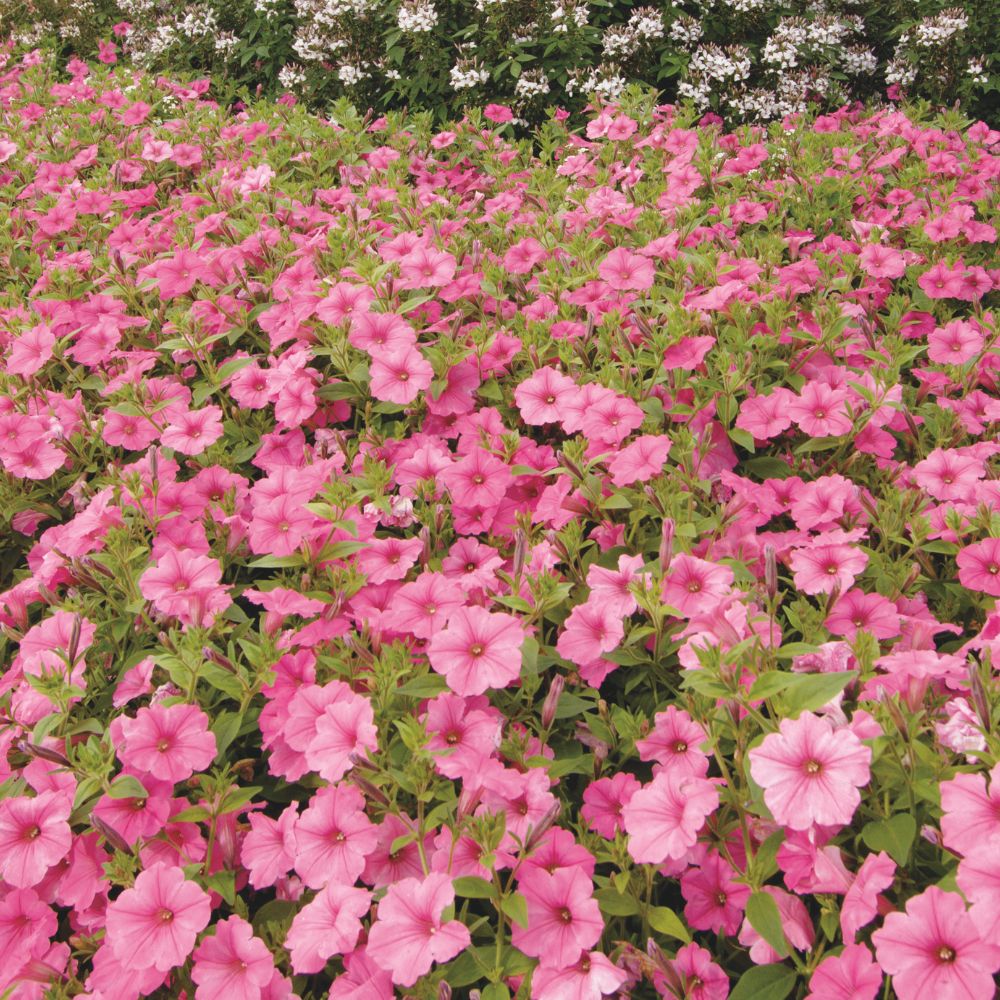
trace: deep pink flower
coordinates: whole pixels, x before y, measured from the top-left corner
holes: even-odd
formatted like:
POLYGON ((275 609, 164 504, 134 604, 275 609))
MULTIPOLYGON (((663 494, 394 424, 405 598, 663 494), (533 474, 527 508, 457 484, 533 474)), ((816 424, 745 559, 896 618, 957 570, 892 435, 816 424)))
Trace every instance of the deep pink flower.
POLYGON ((764 800, 776 821, 794 830, 804 830, 815 824, 830 826, 846 825, 850 822, 860 801, 859 788, 869 782, 871 753, 849 729, 835 731, 828 721, 810 712, 804 712, 796 720, 782 719, 778 733, 769 734, 749 755, 752 777, 764 790, 764 800))
POLYGON ((448 488, 456 504, 463 506, 493 508, 502 500, 508 488, 513 482, 513 477, 507 465, 481 448, 475 448, 471 453, 442 471, 439 476, 440 481, 448 488))
MULTIPOLYGON (((681 995, 681 1000, 726 1000, 729 993, 729 979, 720 967, 712 961, 712 954, 709 950, 691 942, 678 949, 675 958, 669 963, 675 976, 684 986, 684 991, 681 995)), ((666 977, 657 969, 654 973, 654 983, 663 996, 674 996, 673 991, 667 983, 666 977)))
POLYGON ((662 864, 666 859, 682 859, 695 843, 706 818, 719 806, 719 795, 716 786, 706 779, 687 777, 679 780, 668 771, 661 771, 655 775, 650 783, 634 793, 622 811, 624 825, 629 837, 628 849, 634 860, 640 863, 662 864))
POLYGON ((625 831, 622 809, 641 786, 640 782, 632 775, 626 772, 620 771, 609 777, 601 778, 590 783, 583 793, 583 804, 580 810, 581 817, 586 820, 590 828, 606 839, 613 839, 617 833, 625 831))
POLYGON ((1000 538, 991 537, 965 547, 955 556, 959 570, 958 577, 961 584, 969 589, 988 594, 995 597, 1000 597, 1000 538))
POLYGON ((193 882, 187 880, 182 869, 157 863, 138 875, 133 888, 124 890, 108 907, 106 919, 107 938, 117 959, 137 969, 154 968, 164 973, 182 963, 192 951, 197 936, 208 924, 211 912, 211 897, 193 882))
POLYGON ((704 728, 693 720, 687 712, 670 704, 663 712, 657 713, 654 718, 653 731, 647 736, 635 742, 641 760, 646 761, 652 760, 656 762, 655 772, 662 769, 672 774, 678 779, 685 776, 704 777, 708 771, 708 757, 702 749, 708 738, 704 728))
POLYGON ((834 389, 825 383, 815 381, 806 383, 797 398, 793 398, 787 405, 787 413, 803 432, 813 437, 839 436, 849 433, 853 425, 847 411, 847 402, 848 396, 846 390, 834 389))
POLYGON ((221 407, 216 406, 206 406, 199 410, 187 411, 174 416, 160 435, 161 444, 189 456, 199 455, 208 447, 222 437, 223 432, 221 407))
POLYGON ((195 951, 192 978, 198 987, 195 994, 197 1000, 216 1000, 221 997, 237 1000, 258 1000, 274 975, 274 962, 270 951, 264 941, 254 935, 251 925, 236 915, 216 924, 214 935, 205 937, 195 951))
POLYGON ((528 917, 527 929, 514 925, 512 943, 527 955, 545 958, 546 964, 558 968, 566 968, 575 962, 599 940, 604 926, 598 903, 593 897, 593 882, 578 867, 569 867, 550 872, 540 868, 533 868, 524 872, 519 883, 519 890, 527 901, 528 917))
POLYGON ((454 693, 465 696, 478 695, 491 688, 504 688, 518 679, 521 668, 521 650, 525 637, 524 629, 518 619, 505 613, 492 613, 481 607, 464 607, 456 611, 445 629, 434 635, 429 643, 427 655, 433 669, 446 677, 450 688, 454 693))
POLYGON ((996 765, 990 773, 989 791, 985 776, 981 773, 958 773, 950 780, 940 782, 941 809, 943 813, 941 821, 942 840, 945 846, 956 853, 969 854, 979 846, 1000 837, 1000 765, 996 765))
POLYGON ((901 630, 900 619, 895 607, 890 601, 876 593, 866 593, 859 589, 851 589, 839 598, 825 621, 826 627, 832 634, 854 640, 859 631, 864 631, 881 640, 893 638, 899 635, 901 630))
POLYGON ((184 625, 210 625, 214 620, 215 614, 229 607, 231 600, 225 587, 221 585, 221 567, 216 559, 171 548, 167 550, 154 566, 146 570, 139 579, 140 592, 162 614, 177 618, 184 625))
POLYGON ((746 903, 751 893, 750 886, 736 881, 737 873, 729 862, 718 852, 710 851, 698 867, 689 868, 681 877, 681 891, 686 903, 683 914, 693 928, 732 936, 737 932, 742 922, 746 903))
POLYGON ((390 886, 378 907, 377 918, 369 932, 368 953, 374 962, 391 973, 393 982, 404 987, 411 986, 437 962, 447 962, 470 944, 471 939, 468 928, 457 920, 443 921, 443 911, 454 903, 455 893, 450 877, 441 873, 432 873, 423 879, 406 878, 390 886))
POLYGON ((217 747, 215 736, 208 728, 208 718, 199 707, 188 704, 176 704, 169 706, 156 704, 138 709, 135 719, 121 716, 121 727, 125 743, 117 748, 117 752, 124 765, 164 781, 175 784, 208 767, 216 755, 217 747))
POLYGON ((566 620, 558 639, 556 649, 560 655, 578 665, 586 665, 618 647, 624 635, 622 616, 615 605, 589 599, 585 603, 575 606, 566 620))
POLYGON ((909 899, 903 912, 890 913, 872 937, 877 960, 883 971, 892 976, 892 985, 899 1000, 927 1000, 946 997, 950 1000, 982 1000, 995 994, 993 974, 1000 968, 1000 946, 982 938, 960 895, 932 886, 919 895, 909 899))

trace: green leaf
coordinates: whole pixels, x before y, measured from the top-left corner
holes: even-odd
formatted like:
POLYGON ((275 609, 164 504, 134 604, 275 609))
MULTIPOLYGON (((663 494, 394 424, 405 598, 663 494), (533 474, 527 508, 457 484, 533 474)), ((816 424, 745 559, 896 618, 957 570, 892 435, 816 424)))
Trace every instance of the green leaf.
POLYGON ((108 790, 108 795, 113 799, 136 798, 148 798, 148 792, 136 777, 129 775, 120 775, 111 784, 108 790))
POLYGON ((753 684, 748 695, 749 701, 758 701, 772 697, 784 691, 793 684, 797 675, 776 671, 772 671, 762 674, 753 684))
POLYGON ((461 876, 453 880, 453 885, 456 895, 466 898, 483 899, 491 899, 494 895, 494 888, 493 884, 478 876, 461 876))
POLYGON ((641 911, 637 901, 633 896, 620 894, 613 887, 595 890, 594 896, 598 901, 601 911, 610 916, 625 916, 638 915, 641 911))
POLYGON ((743 974, 729 995, 729 1000, 782 1000, 790 994, 795 985, 797 976, 794 970, 779 963, 753 967, 743 974))
POLYGON ((673 910, 667 907, 660 906, 651 908, 648 913, 648 922, 653 929, 662 934, 686 942, 690 942, 691 938, 689 931, 681 920, 673 910))
POLYGON ((282 923, 291 918, 299 910, 299 905, 296 901, 274 899, 266 903, 255 912, 251 922, 256 931, 268 924, 277 923, 282 923))
POLYGON ((208 810, 204 806, 196 805, 187 808, 171 816, 170 820, 172 823, 181 822, 206 822, 211 819, 211 815, 208 810))
POLYGON ((434 673, 430 673, 414 678, 397 688, 397 693, 416 698, 425 698, 432 697, 447 689, 447 681, 444 676, 434 673))
POLYGON ((812 711, 825 705, 838 695, 858 675, 855 671, 815 674, 797 674, 795 683, 783 694, 783 700, 791 715, 795 715, 802 711, 812 711))
POLYGON ((776 902, 772 896, 765 892, 760 891, 752 893, 747 902, 746 915, 751 925, 780 956, 785 957, 789 954, 789 948, 784 935, 781 916, 776 902))
POLYGON ((528 925, 528 915, 526 899, 522 894, 515 892, 503 900, 503 911, 513 922, 523 929, 527 929, 528 925))
POLYGON ((223 798, 222 802, 219 809, 219 815, 223 815, 237 810, 242 806, 251 801, 254 796, 262 790, 262 786, 250 786, 239 788, 235 787, 229 790, 223 798))
POLYGON ((900 867, 906 864, 917 829, 916 820, 909 813, 898 813, 887 820, 869 822, 861 831, 862 840, 873 851, 886 851, 900 867))
POLYGON ((510 1000, 510 993, 508 987, 502 983, 490 983, 483 988, 480 992, 481 1000, 510 1000))
POLYGON ((235 873, 230 870, 222 870, 203 876, 203 881, 206 887, 215 891, 232 907, 235 901, 235 873))

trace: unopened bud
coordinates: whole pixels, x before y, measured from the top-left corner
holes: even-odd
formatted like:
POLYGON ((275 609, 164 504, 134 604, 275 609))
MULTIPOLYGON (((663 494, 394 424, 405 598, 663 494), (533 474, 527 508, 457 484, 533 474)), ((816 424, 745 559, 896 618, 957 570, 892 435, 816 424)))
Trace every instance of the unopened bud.
POLYGON ((58 751, 33 743, 27 740, 18 740, 17 747, 21 752, 37 758, 42 759, 61 766, 69 766, 70 762, 68 758, 58 751))
POLYGON ((385 794, 370 782, 356 774, 352 773, 351 779, 356 786, 369 798, 377 802, 387 809, 391 805, 385 794))
POLYGON ((68 660, 71 669, 76 662, 81 635, 81 629, 82 621, 79 613, 74 614, 69 641, 67 648, 68 660))
POLYGON ((549 730, 554 722, 559 701, 565 686, 565 679, 562 675, 558 674, 553 677, 542 707, 541 718, 543 729, 549 730))
POLYGON ((437 994, 438 1000, 452 1000, 452 990, 450 986, 447 982, 441 981, 438 985, 437 994))
POLYGON ((535 827, 529 829, 525 844, 525 851, 528 855, 537 848, 544 836, 552 826, 559 815, 561 810, 561 805, 558 801, 553 804, 535 827))
POLYGON ((773 601, 777 595, 778 585, 777 563, 776 558, 776 551, 773 545, 766 545, 764 552, 765 561, 764 570, 764 580, 766 592, 769 598, 773 601))
POLYGON ((673 543, 675 532, 675 524, 672 518, 664 518, 662 523, 661 540, 659 551, 659 559, 661 570, 665 574, 668 570, 672 560, 673 550, 673 543))
POLYGON ((515 580, 519 580, 527 560, 528 542, 528 537, 523 528, 519 527, 515 530, 515 541, 513 561, 513 576, 515 580))
POLYGON ((975 660, 971 660, 969 666, 970 692, 972 703, 974 707, 981 727, 985 733, 991 733, 991 716, 989 703, 983 683, 980 667, 975 660))
POLYGON ((113 829, 103 820, 99 816, 91 814, 90 823, 112 848, 119 852, 126 853, 130 853, 130 848, 127 842, 113 829))

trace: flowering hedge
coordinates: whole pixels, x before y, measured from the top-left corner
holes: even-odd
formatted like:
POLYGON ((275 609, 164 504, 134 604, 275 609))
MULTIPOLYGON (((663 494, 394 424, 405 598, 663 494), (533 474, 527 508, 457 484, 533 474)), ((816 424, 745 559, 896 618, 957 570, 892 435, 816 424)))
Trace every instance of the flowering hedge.
POLYGON ((201 0, 0 0, 0 24, 29 46, 48 38, 67 51, 109 59, 121 53, 138 65, 155 70, 205 72, 234 91, 272 94, 288 88, 320 108, 345 95, 360 108, 408 107, 433 111, 439 119, 460 115, 464 108, 498 101, 512 105, 520 119, 536 123, 550 104, 579 109, 590 94, 616 100, 628 82, 658 88, 666 98, 691 100, 701 111, 713 110, 729 121, 775 119, 815 104, 831 110, 851 100, 903 94, 949 105, 958 100, 993 122, 1000 110, 1000 21, 995 0, 913 0, 860 4, 855 0, 679 0, 646 4, 577 0, 201 0), (118 47, 104 41, 115 27, 118 47))
POLYGON ((996 228, 1000 134, 981 124, 843 112, 764 131, 696 128, 669 107, 607 106, 586 121, 552 119, 532 147, 509 139, 502 106, 433 132, 426 117, 325 121, 289 104, 263 104, 231 117, 194 85, 70 64, 68 80, 36 53, 5 66, 0 77, 0 252, 8 275, 0 305, 0 509, 6 534, 0 593, 4 673, 0 682, 0 990, 23 997, 449 998, 562 1000, 625 997, 984 1000, 1000 967, 998 684, 1000 525, 996 228))

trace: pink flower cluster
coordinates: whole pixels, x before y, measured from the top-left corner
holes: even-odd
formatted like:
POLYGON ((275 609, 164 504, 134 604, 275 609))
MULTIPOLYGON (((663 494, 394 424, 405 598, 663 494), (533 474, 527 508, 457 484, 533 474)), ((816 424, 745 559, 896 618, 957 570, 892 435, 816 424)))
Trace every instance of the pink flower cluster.
POLYGON ((538 153, 465 120, 435 134, 421 118, 323 120, 283 104, 230 113, 207 99, 208 87, 121 74, 109 45, 98 68, 71 60, 64 77, 38 52, 0 71, 0 251, 9 279, 0 306, 0 504, 8 538, 0 566, 0 943, 0 992, 16 997, 363 998, 481 996, 560 1000, 809 996, 813 1000, 980 1000, 993 996, 1000 963, 1000 775, 995 724, 1000 710, 1000 335, 995 254, 1000 134, 981 123, 960 131, 886 111, 787 121, 781 132, 684 127, 675 109, 598 108, 593 127, 559 116, 538 153))

